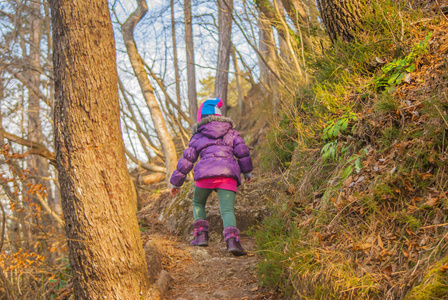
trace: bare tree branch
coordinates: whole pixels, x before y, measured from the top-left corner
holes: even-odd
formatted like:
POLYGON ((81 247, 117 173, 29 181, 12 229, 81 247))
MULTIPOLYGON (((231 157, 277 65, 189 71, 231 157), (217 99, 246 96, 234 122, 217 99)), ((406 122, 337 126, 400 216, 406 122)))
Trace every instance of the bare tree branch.
POLYGON ((63 228, 65 225, 65 223, 57 213, 52 210, 45 199, 38 193, 34 194, 37 196, 39 202, 42 206, 63 228))
POLYGON ((149 171, 157 172, 161 172, 166 173, 166 168, 159 166, 155 165, 151 165, 147 163, 144 163, 137 159, 129 150, 125 149, 126 153, 126 154, 131 160, 132 161, 139 166, 149 171))
POLYGON ((156 81, 158 85, 161 89, 165 96, 165 97, 170 103, 178 112, 183 118, 184 120, 188 122, 190 126, 194 124, 193 123, 191 119, 183 112, 179 105, 176 104, 171 98, 168 93, 162 80, 159 78, 157 76, 148 65, 144 62, 145 67, 146 67, 150 74, 152 78, 156 81))
POLYGON ((169 179, 172 172, 176 169, 177 161, 177 155, 175 146, 167 127, 163 115, 155 97, 153 88, 149 80, 144 66, 144 62, 137 49, 133 34, 135 27, 148 11, 148 7, 145 0, 137 0, 137 7, 133 13, 128 17, 126 21, 121 27, 124 43, 126 47, 131 64, 137 78, 147 105, 150 110, 155 129, 164 153, 167 169, 166 176, 167 186, 169 186, 169 179))
POLYGON ((42 100, 53 110, 53 102, 47 97, 36 87, 24 76, 20 73, 12 69, 12 67, 8 66, 5 69, 24 85, 33 93, 42 100))
POLYGON ((4 138, 21 145, 24 146, 28 147, 30 149, 25 153, 28 154, 33 154, 41 156, 48 159, 52 165, 56 166, 56 155, 45 147, 44 145, 28 140, 19 137, 15 135, 11 134, 7 132, 2 128, 0 128, 0 134, 2 134, 4 138))

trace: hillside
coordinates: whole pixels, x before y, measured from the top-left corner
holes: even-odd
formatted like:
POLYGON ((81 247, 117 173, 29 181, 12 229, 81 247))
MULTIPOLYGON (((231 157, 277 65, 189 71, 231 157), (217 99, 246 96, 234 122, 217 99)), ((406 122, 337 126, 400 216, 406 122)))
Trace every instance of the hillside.
MULTIPOLYGON (((400 23, 389 24, 386 19, 369 20, 371 25, 391 26, 381 34, 373 29, 360 33, 357 41, 351 44, 340 42, 328 48, 323 55, 314 59, 314 81, 292 98, 282 98, 279 111, 273 115, 272 109, 259 90, 251 90, 254 106, 249 114, 242 116, 230 111, 255 158, 257 178, 251 187, 242 187, 237 206, 237 217, 243 224, 244 235, 253 256, 239 259, 239 266, 251 269, 249 282, 240 281, 225 299, 272 299, 279 296, 288 299, 444 299, 448 291, 447 221, 448 203, 447 192, 448 66, 448 24, 444 13, 431 11, 404 12, 391 5, 390 12, 402 17, 400 23), (258 216, 247 223, 249 216, 258 216), (257 245, 251 245, 252 235, 257 245), (396 32, 403 32, 399 40, 396 32)), ((191 188, 186 188, 178 200, 170 200, 168 196, 159 196, 143 211, 146 216, 156 216, 170 232, 179 235, 184 246, 189 239, 192 219, 190 209, 191 188)), ((213 199, 210 205, 214 245, 202 251, 207 258, 201 266, 211 259, 223 261, 219 266, 233 280, 240 280, 234 274, 233 262, 220 247, 220 223, 217 201, 213 199)), ((208 286, 207 280, 217 281, 207 275, 202 274, 177 275, 191 285, 191 276, 204 279, 203 286, 208 286)), ((199 291, 207 290, 214 297, 210 286, 199 291)), ((177 289, 183 284, 174 283, 177 289)))
POLYGON ((262 281, 268 286, 277 286, 292 299, 445 299, 448 291, 447 260, 447 214, 448 206, 447 189, 448 69, 448 23, 445 15, 426 10, 409 12, 398 10, 392 6, 387 8, 392 18, 369 20, 370 24, 389 29, 381 33, 372 29, 361 32, 357 41, 351 44, 337 43, 327 51, 325 56, 316 60, 315 84, 289 103, 268 135, 269 149, 264 153, 268 168, 282 168, 284 180, 290 184, 276 198, 273 216, 267 219, 256 233, 258 249, 264 259, 259 266, 262 281), (401 24, 388 21, 398 17, 401 24))

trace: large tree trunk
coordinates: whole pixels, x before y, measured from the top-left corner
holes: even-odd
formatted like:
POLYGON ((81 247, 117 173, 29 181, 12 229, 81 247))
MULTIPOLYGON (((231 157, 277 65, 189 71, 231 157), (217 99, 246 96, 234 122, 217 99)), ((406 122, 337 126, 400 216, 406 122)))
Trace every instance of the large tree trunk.
POLYGON ((194 125, 197 121, 196 117, 198 109, 197 98, 196 83, 195 70, 194 47, 193 38, 192 21, 191 4, 191 0, 185 0, 184 3, 185 32, 186 55, 187 63, 187 78, 188 88, 189 110, 190 118, 194 125))
POLYGON ((63 205, 75 294, 75 299, 147 299, 148 281, 148 274, 135 213, 136 196, 126 167, 125 152, 120 129, 115 46, 114 37, 108 7, 107 0, 51 0, 54 44, 54 63, 56 98, 55 107, 55 132, 57 160, 63 205))
POLYGON ((333 43, 339 38, 347 42, 351 42, 354 38, 353 31, 357 26, 365 7, 365 1, 359 0, 317 0, 318 7, 324 24, 333 43))
POLYGON ((167 127, 161 110, 155 97, 153 88, 144 67, 143 60, 139 54, 134 40, 133 33, 135 27, 147 12, 148 8, 145 0, 139 0, 137 9, 133 12, 122 26, 121 30, 122 32, 124 41, 131 64, 135 73, 148 107, 149 107, 157 136, 161 144, 165 158, 166 170, 167 170, 166 177, 167 184, 169 187, 169 178, 176 168, 177 164, 177 156, 175 146, 167 127))
POLYGON ((227 105, 227 99, 228 77, 230 58, 231 36, 233 5, 233 0, 218 0, 218 15, 219 37, 218 53, 217 70, 215 80, 215 87, 214 96, 222 99, 223 103, 223 107, 221 108, 223 115, 226 115, 227 105))

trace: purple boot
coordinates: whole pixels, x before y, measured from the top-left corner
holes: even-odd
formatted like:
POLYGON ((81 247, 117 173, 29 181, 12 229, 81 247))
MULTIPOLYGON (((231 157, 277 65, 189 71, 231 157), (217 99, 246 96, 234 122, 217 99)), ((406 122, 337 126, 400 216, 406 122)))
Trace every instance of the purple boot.
POLYGON ((242 247, 240 243, 239 230, 235 227, 229 226, 224 229, 223 233, 224 237, 224 241, 226 241, 227 245, 227 251, 235 256, 242 256, 247 254, 242 247))
POLYGON ((203 247, 208 246, 208 242, 209 238, 208 234, 209 228, 209 224, 207 220, 201 219, 202 220, 198 220, 193 223, 194 230, 193 234, 195 238, 191 243, 190 241, 190 245, 195 246, 201 246, 203 247))

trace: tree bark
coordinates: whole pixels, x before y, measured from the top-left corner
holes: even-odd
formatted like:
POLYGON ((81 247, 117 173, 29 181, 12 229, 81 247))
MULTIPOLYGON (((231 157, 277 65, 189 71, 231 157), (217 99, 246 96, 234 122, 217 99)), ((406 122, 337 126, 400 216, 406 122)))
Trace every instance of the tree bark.
POLYGON ((177 48, 176 35, 175 26, 174 5, 174 0, 170 0, 171 16, 171 26, 172 34, 173 52, 175 75, 175 81, 177 104, 180 108, 181 104, 180 83, 179 69, 177 53, 177 48))
POLYGON ((154 94, 154 90, 148 78, 148 75, 145 70, 143 60, 139 54, 137 48, 133 35, 134 28, 147 12, 148 8, 145 0, 139 0, 137 9, 133 12, 122 26, 121 30, 122 32, 124 41, 130 61, 144 96, 146 103, 150 110, 156 133, 160 141, 165 158, 166 167, 167 171, 166 176, 167 186, 169 186, 169 180, 172 173, 176 169, 177 163, 177 156, 175 146, 167 127, 161 110, 154 94))
POLYGON ((278 74, 278 70, 276 60, 276 46, 275 42, 273 29, 270 23, 267 19, 263 12, 259 11, 259 19, 258 23, 259 27, 259 55, 265 59, 259 59, 260 75, 260 80, 267 86, 271 87, 273 79, 271 73, 278 74))
POLYGON ((244 116, 245 109, 243 99, 242 90, 241 75, 239 69, 238 62, 236 54, 236 50, 233 45, 231 48, 232 61, 233 59, 235 73, 235 77, 237 88, 238 101, 238 105, 240 110, 240 114, 244 116))
POLYGON ((339 38, 347 42, 350 42, 354 40, 353 31, 358 25, 359 20, 366 6, 365 1, 359 0, 317 0, 318 8, 321 14, 322 20, 328 32, 330 38, 333 43, 339 38))
POLYGON ((187 78, 188 88, 189 110, 190 118, 193 124, 197 122, 197 118, 196 117, 198 109, 197 98, 196 82, 195 69, 194 48, 193 37, 192 20, 191 5, 191 0, 185 0, 184 3, 185 32, 186 55, 187 63, 187 78))
MULTIPOLYGON (((289 64, 290 60, 290 56, 291 54, 289 50, 287 41, 281 36, 278 37, 279 43, 280 56, 282 57, 283 61, 289 64)), ((279 12, 280 16, 284 21, 285 19, 285 7, 283 6, 283 2, 279 0, 274 0, 275 4, 273 5, 277 5, 279 12)))
POLYGON ((300 27, 303 26, 307 17, 307 14, 303 4, 302 1, 298 0, 275 0, 283 3, 282 4, 289 16, 293 22, 294 26, 296 29, 296 31, 300 30, 300 27))
POLYGON ((232 23, 233 5, 233 0, 218 0, 218 16, 219 38, 218 52, 217 69, 215 80, 215 89, 214 93, 215 97, 219 97, 224 102, 221 110, 224 116, 226 115, 227 105, 227 99, 228 77, 230 58, 231 36, 232 23))
MULTIPOLYGON (((29 80, 34 89, 40 91, 40 75, 39 70, 41 66, 40 62, 41 52, 41 41, 43 25, 41 12, 41 1, 37 0, 30 3, 30 49, 29 60, 30 70, 26 73, 28 73, 29 80)), ((39 144, 43 144, 44 140, 41 123, 40 111, 41 109, 38 95, 29 90, 28 107, 28 135, 27 133, 28 139, 39 144)), ((53 204, 53 199, 50 185, 45 181, 39 179, 39 177, 49 177, 49 164, 47 159, 37 155, 30 155, 27 159, 27 168, 37 176, 29 181, 34 185, 40 184, 48 190, 48 201, 53 204)), ((38 194, 30 196, 34 203, 38 203, 42 202, 38 198, 38 194)), ((53 219, 44 218, 45 223, 42 225, 47 225, 53 219)), ((54 224, 59 228, 59 223, 54 224)))
MULTIPOLYGON (((268 0, 257 0, 255 1, 257 9, 262 13, 264 19, 269 22, 271 26, 275 27, 277 31, 279 36, 286 41, 291 38, 289 36, 290 27, 285 21, 281 19, 283 17, 277 13, 275 6, 277 4, 273 4, 268 0)), ((297 43, 293 40, 295 45, 297 43)))
POLYGON ((56 96, 55 109, 55 132, 57 160, 65 221, 73 278, 75 299, 146 299, 149 285, 147 268, 135 213, 136 195, 126 165, 125 152, 120 129, 115 44, 107 0, 51 0, 54 46, 54 63, 56 96))

